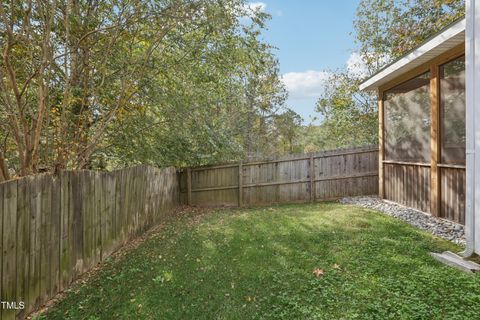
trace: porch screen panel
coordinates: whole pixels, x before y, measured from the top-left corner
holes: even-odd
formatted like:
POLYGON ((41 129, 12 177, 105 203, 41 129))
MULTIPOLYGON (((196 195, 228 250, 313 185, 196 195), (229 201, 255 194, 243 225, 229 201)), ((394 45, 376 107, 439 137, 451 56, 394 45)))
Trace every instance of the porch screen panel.
POLYGON ((454 164, 465 165, 466 153, 465 155, 466 141, 466 129, 465 114, 466 110, 465 95, 465 57, 463 56, 440 66, 440 92, 441 114, 441 162, 445 164, 454 164))
POLYGON ((430 73, 428 72, 403 83, 385 92, 384 97, 385 119, 384 117, 385 159, 388 160, 406 162, 411 162, 430 163, 431 111, 430 92, 430 73))

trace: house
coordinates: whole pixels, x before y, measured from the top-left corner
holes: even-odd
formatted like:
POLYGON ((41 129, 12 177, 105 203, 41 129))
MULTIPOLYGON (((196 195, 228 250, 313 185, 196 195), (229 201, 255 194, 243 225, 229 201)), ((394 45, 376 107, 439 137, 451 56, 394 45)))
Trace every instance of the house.
POLYGON ((379 197, 418 209, 436 216, 454 221, 465 225, 467 244, 465 256, 480 252, 480 4, 474 0, 467 0, 466 17, 441 31, 407 54, 379 71, 360 85, 361 90, 376 91, 378 95, 379 119, 379 197))

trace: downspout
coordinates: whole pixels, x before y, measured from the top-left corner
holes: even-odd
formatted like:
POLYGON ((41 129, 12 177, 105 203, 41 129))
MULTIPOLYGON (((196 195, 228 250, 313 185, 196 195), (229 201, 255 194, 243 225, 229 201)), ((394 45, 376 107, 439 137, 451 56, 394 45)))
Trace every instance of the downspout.
POLYGON ((475 0, 466 0, 466 28, 465 32, 466 68, 466 138, 466 188, 465 227, 466 247, 462 255, 466 257, 472 256, 475 252, 475 203, 476 193, 480 190, 476 190, 475 186, 476 182, 475 174, 476 170, 475 152, 476 146, 475 138, 477 129, 475 123, 475 118, 479 116, 479 112, 475 112, 475 105, 478 101, 480 95, 476 93, 475 86, 477 81, 478 75, 475 70, 479 68, 476 63, 476 46, 475 35, 477 27, 475 24, 475 16, 476 12, 480 7, 475 8, 475 0))

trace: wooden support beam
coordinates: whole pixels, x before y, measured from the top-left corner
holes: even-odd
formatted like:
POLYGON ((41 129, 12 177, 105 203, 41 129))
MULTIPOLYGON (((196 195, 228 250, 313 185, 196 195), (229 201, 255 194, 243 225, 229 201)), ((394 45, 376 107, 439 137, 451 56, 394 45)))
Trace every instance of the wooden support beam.
POLYGON ((412 166, 425 167, 430 167, 432 163, 412 162, 395 161, 389 160, 385 160, 384 159, 383 164, 400 165, 412 166))
POLYGON ((379 120, 379 126, 378 130, 379 140, 378 168, 378 174, 379 178, 378 180, 379 186, 378 188, 379 192, 379 196, 381 199, 385 198, 384 185, 384 162, 385 158, 384 137, 384 95, 382 91, 378 91, 378 104, 379 112, 378 110, 379 120))
POLYGON ((239 180, 238 189, 238 206, 241 207, 243 206, 243 162, 241 161, 239 161, 238 168, 238 182, 239 180))
POLYGON ((434 216, 440 216, 440 171, 438 164, 440 161, 440 116, 439 85, 438 74, 439 68, 437 64, 431 66, 430 71, 430 89, 431 111, 431 175, 430 188, 431 186, 430 195, 430 213, 434 216))
POLYGON ((393 79, 380 87, 379 90, 383 92, 392 88, 398 85, 414 78, 431 70, 431 65, 439 65, 447 62, 464 54, 465 52, 465 44, 460 44, 455 47, 442 54, 426 63, 423 64, 393 79))
POLYGON ((341 180, 359 178, 373 177, 378 176, 378 172, 374 171, 376 172, 366 172, 353 174, 340 176, 332 176, 321 178, 317 178, 313 180, 316 182, 324 181, 341 180))
POLYGON ((187 168, 187 203, 188 205, 192 205, 192 189, 191 172, 191 168, 187 168))

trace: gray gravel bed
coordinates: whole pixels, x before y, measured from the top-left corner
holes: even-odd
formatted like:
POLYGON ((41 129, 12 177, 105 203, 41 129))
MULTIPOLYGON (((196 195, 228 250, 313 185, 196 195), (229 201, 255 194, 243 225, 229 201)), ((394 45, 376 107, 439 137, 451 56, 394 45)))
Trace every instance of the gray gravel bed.
POLYGON ((418 228, 428 231, 434 235, 453 242, 457 244, 465 244, 464 228, 462 225, 446 220, 434 217, 430 215, 414 209, 410 208, 388 201, 382 200, 377 197, 363 197, 350 197, 341 199, 339 203, 356 205, 367 208, 373 209, 402 220, 418 228))

